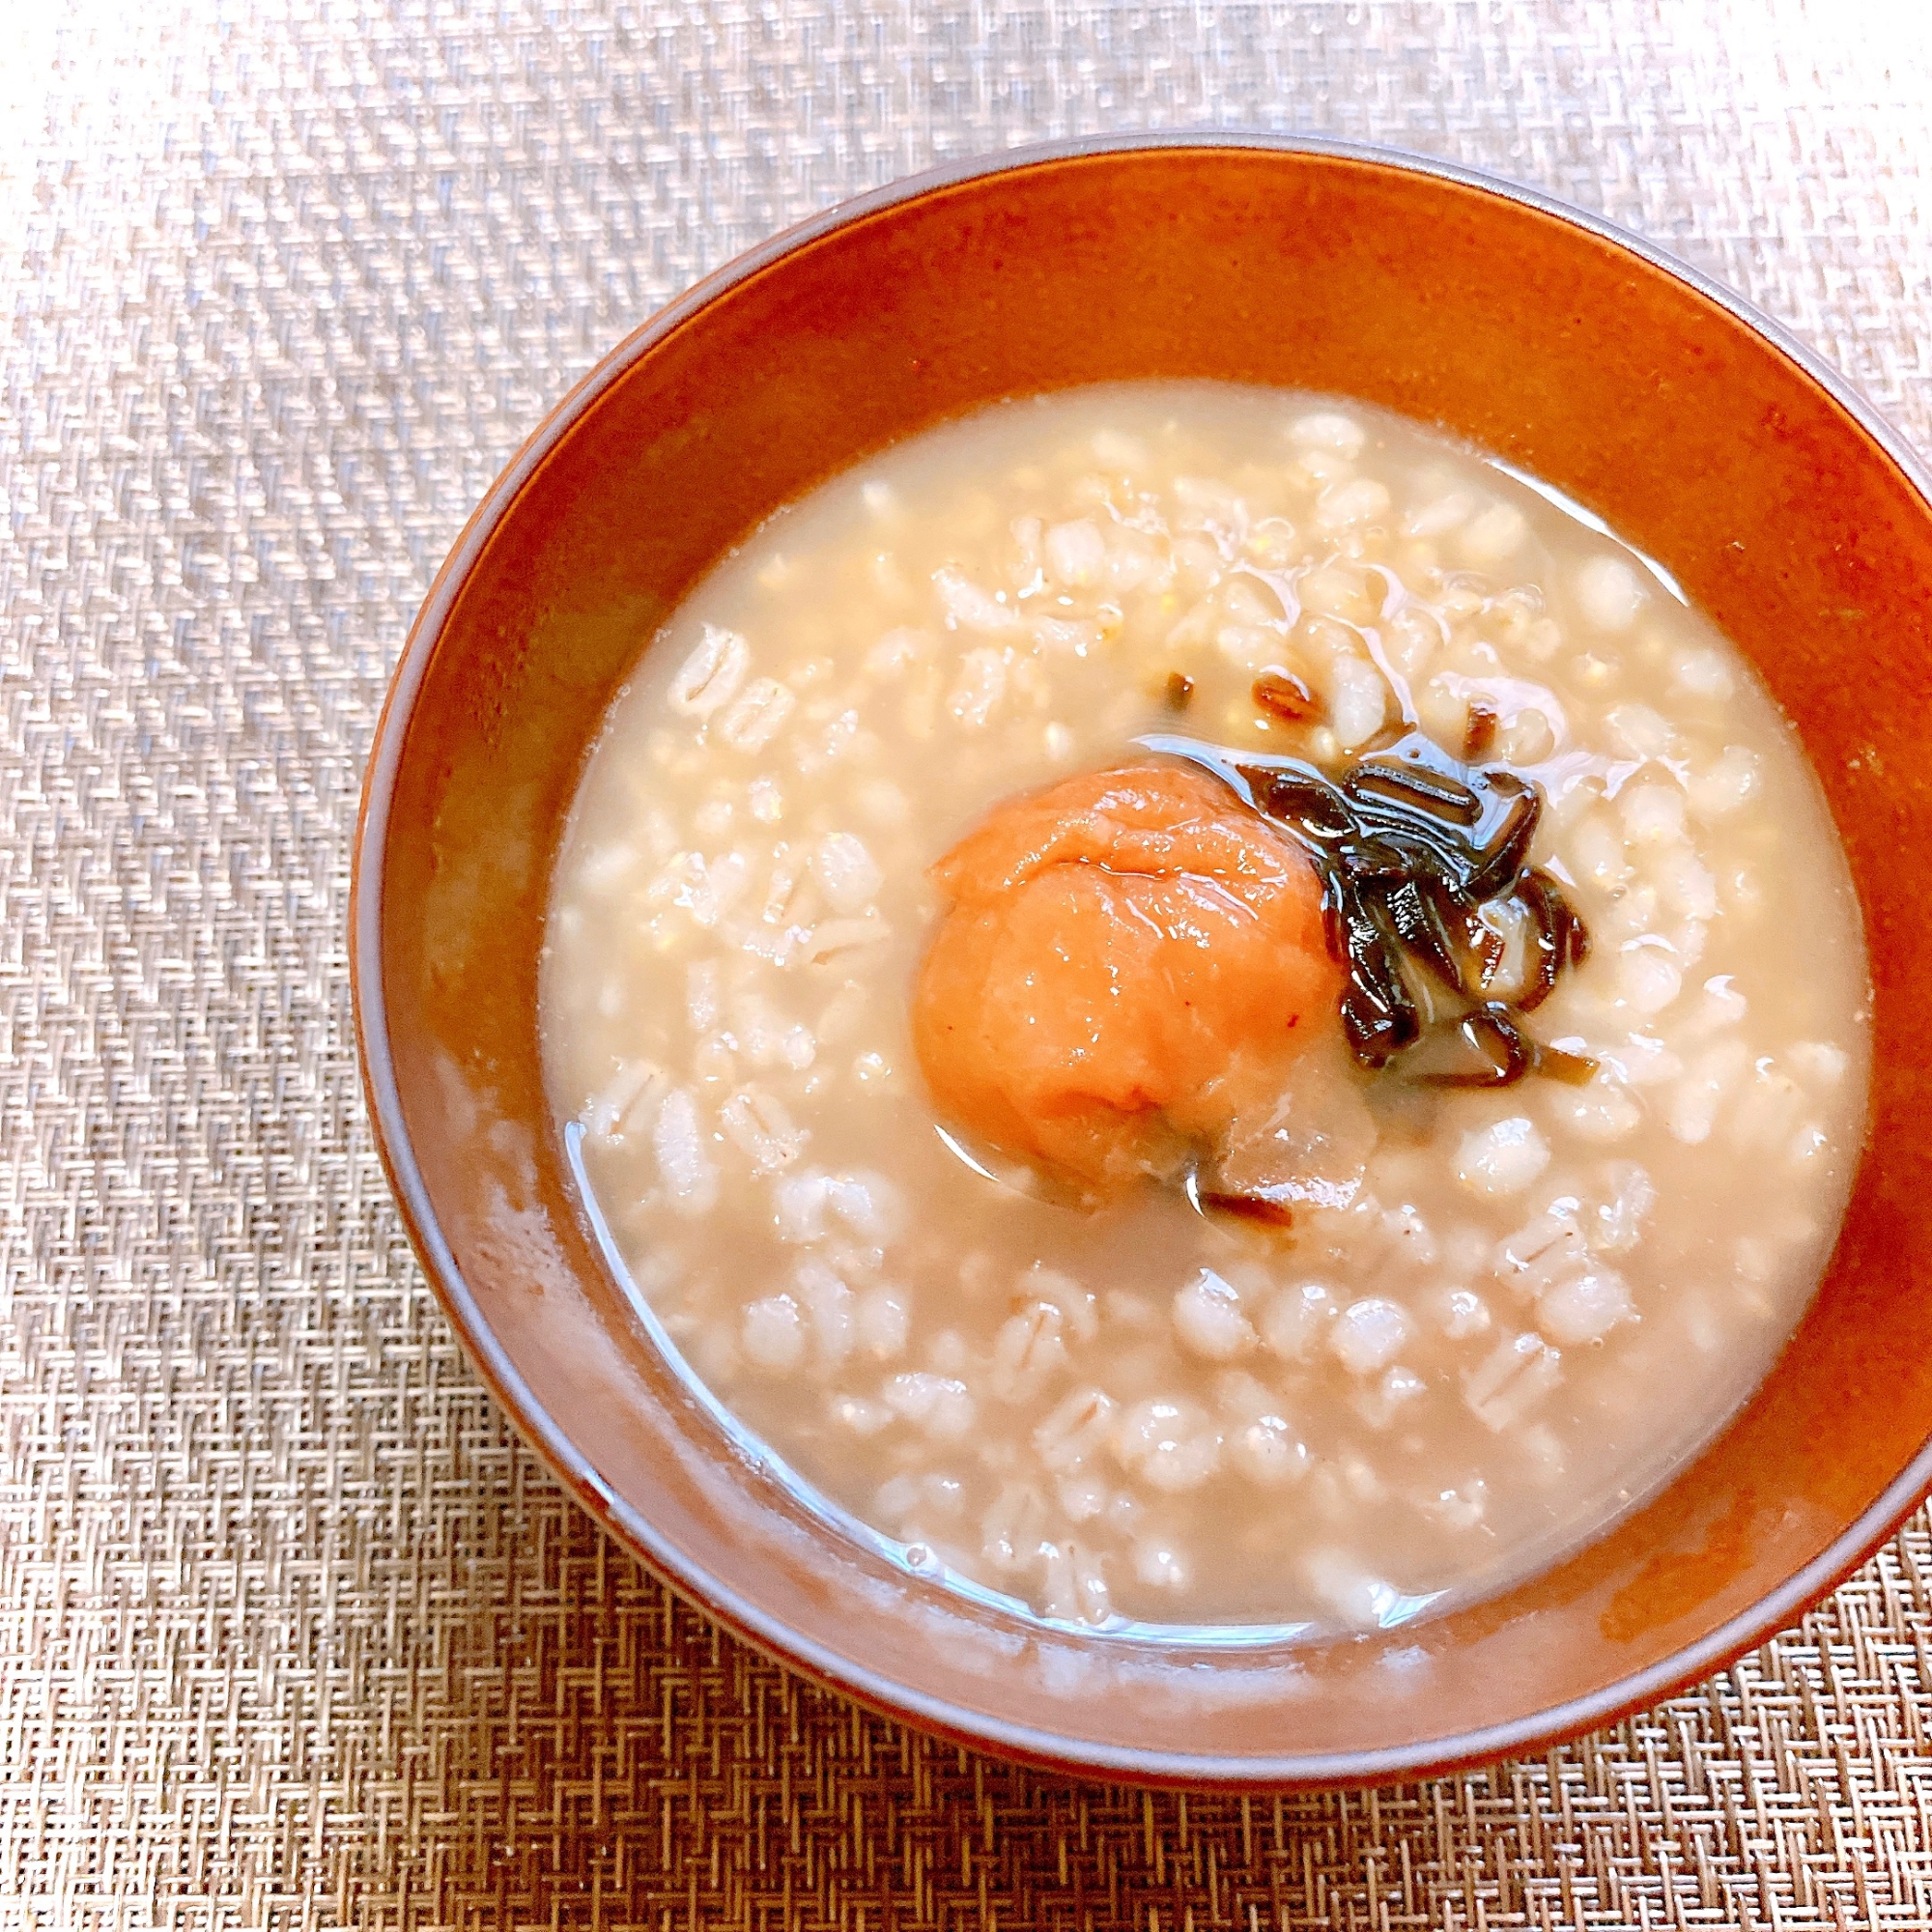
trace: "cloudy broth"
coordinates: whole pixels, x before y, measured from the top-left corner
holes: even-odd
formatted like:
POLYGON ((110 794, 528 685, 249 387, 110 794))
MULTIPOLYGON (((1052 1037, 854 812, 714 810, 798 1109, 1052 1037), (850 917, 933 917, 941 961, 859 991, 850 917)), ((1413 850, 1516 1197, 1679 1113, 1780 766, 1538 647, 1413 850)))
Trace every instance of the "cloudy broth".
POLYGON ((1060 1619, 1092 1623, 1384 1625, 1501 1581, 1600 1529, 1710 1436, 1766 1372, 1808 1300, 1833 1242, 1863 1130, 1867 991, 1858 911, 1821 794, 1793 733, 1737 652, 1656 573, 1596 526, 1472 451, 1366 407, 1277 391, 1147 384, 1010 404, 911 440, 813 492, 716 567, 650 645, 588 762, 556 869, 541 983, 549 1090, 629 1278, 693 1373, 801 1478, 921 1563, 1060 1619), (927 869, 1002 802, 1081 773, 1150 762, 1149 736, 1301 757, 1334 772, 1404 729, 1520 774, 1542 797, 1533 856, 1588 928, 1589 948, 1526 1021, 1566 1075, 1455 1090, 1349 1066, 1370 1132, 1356 1172, 1270 1223, 1202 1210, 1197 1192, 1153 1183, 1086 1206, 986 1150, 935 1111, 910 1035, 909 996, 942 907, 927 869), (1288 717, 1261 686, 1285 674, 1312 700, 1288 717))

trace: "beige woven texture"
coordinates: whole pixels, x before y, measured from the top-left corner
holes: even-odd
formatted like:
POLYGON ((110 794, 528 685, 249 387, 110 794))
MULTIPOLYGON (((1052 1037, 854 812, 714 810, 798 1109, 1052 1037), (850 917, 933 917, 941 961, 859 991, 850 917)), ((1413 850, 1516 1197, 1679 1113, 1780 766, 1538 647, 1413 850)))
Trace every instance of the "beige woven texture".
POLYGON ((677 1605, 568 1503, 476 1383, 409 1255, 372 1151, 355 1070, 343 937, 355 792, 388 669, 444 547, 521 436, 596 355, 675 290, 784 221, 932 160, 1051 134, 1147 125, 1250 123, 1387 140, 1528 179, 1635 226, 1749 292, 1847 369, 1922 447, 1932 443, 1927 8, 1686 4, 971 5, 860 10, 790 0, 664 7, 298 0, 0 0, 0 1928, 681 1926, 887 1932, 895 1927, 1932 1926, 1932 1543, 1922 1520, 1806 1623, 1690 1695, 1548 1759, 1380 1795, 1181 1799, 1053 1781, 928 1743, 800 1685, 677 1605))

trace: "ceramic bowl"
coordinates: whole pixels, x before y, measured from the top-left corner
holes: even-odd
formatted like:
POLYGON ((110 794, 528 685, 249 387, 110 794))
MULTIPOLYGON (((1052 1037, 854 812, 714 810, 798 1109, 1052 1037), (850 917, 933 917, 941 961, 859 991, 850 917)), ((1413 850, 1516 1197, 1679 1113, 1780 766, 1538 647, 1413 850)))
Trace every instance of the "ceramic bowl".
POLYGON ((1271 1786, 1384 1779, 1538 1748, 1656 1700, 1786 1626, 1889 1535, 1932 1483, 1932 1140, 1925 1127, 1932 805, 1922 748, 1932 659, 1932 489, 1921 467, 1839 378, 1728 293, 1598 219, 1441 164, 1313 142, 1195 137, 1089 143, 952 169, 855 201, 756 249, 647 322, 561 402, 493 488, 442 567, 407 646, 372 753, 356 859, 353 953, 364 1074, 384 1161, 418 1253, 477 1365, 531 1441, 581 1499, 678 1589, 751 1641, 870 1705, 989 1749, 1110 1777, 1271 1786), (1346 393, 1444 427, 1556 485, 1661 561, 1757 665, 1816 762, 1861 896, 1874 972, 1876 1061, 1870 1134, 1842 1236, 1813 1307, 1756 1398, 1668 1487, 1593 1544, 1506 1592, 1387 1633, 1282 1645, 1173 1646, 1041 1629, 904 1574, 732 1443, 635 1321, 589 1234, 539 1078, 536 967, 553 853, 601 712, 663 619, 714 562, 774 510, 870 451, 1002 397, 1134 378, 1212 378, 1346 393))

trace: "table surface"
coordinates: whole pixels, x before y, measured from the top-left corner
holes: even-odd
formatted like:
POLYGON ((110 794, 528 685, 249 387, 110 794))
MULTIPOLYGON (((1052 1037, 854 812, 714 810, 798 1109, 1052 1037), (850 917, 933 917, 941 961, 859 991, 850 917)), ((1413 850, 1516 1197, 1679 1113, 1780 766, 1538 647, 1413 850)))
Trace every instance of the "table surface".
POLYGON ((0 0, 0 1927, 725 1925, 729 1928, 1932 1925, 1932 1541, 1922 1519, 1805 1623, 1692 1693, 1548 1758, 1392 1792, 1256 1799, 1142 1795, 1038 1776, 925 1741, 801 1685, 674 1603, 567 1502, 476 1382, 409 1255, 372 1149, 355 1073, 343 938, 356 787, 389 668, 444 547, 526 430, 602 351, 690 280, 807 212, 940 158, 1086 130, 1203 124, 1310 129, 1436 153, 1538 185, 1636 228, 1748 293, 1839 363, 1921 448, 1930 446, 1932 8, 1746 0, 1378 0, 1276 6, 999 0, 859 8, 803 0, 627 6, 538 0, 0 0))

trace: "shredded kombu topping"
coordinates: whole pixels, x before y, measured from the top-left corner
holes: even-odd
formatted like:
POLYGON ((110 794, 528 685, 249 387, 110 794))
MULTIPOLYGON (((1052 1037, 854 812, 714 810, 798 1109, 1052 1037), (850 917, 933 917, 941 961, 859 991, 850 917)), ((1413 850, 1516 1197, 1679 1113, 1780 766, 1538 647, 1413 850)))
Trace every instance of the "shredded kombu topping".
POLYGON ((1562 971, 1586 957, 1589 935, 1553 877, 1528 863, 1543 798, 1534 783, 1502 765, 1461 764, 1420 731, 1412 730, 1333 777, 1305 758, 1249 753, 1175 735, 1143 738, 1142 748, 1188 761, 1215 775, 1308 850, 1321 876, 1329 947, 1348 973, 1340 1016, 1355 1060, 1372 1069, 1397 1065, 1416 1080, 1438 1086, 1507 1086, 1533 1072, 1579 1084, 1592 1077, 1594 1062, 1536 1042, 1523 1018, 1548 996, 1562 971), (1515 997, 1501 999, 1492 989, 1505 975, 1512 932, 1521 935, 1523 966, 1515 997), (1428 980, 1448 998, 1424 990, 1428 980))

